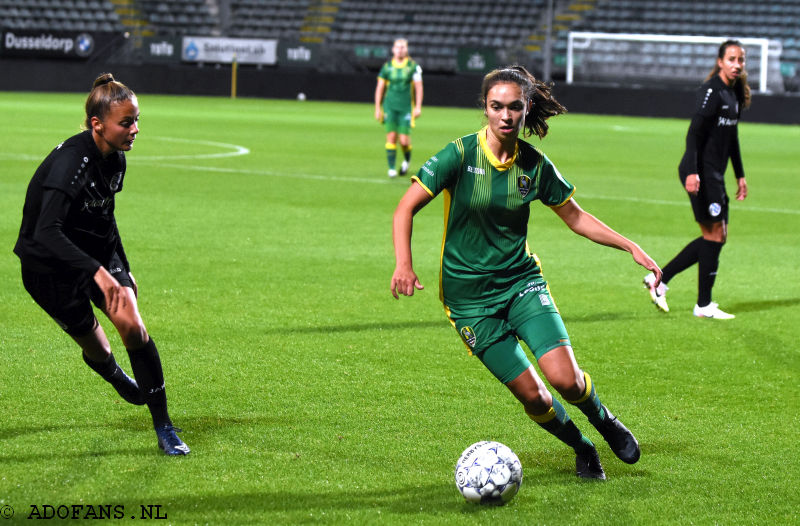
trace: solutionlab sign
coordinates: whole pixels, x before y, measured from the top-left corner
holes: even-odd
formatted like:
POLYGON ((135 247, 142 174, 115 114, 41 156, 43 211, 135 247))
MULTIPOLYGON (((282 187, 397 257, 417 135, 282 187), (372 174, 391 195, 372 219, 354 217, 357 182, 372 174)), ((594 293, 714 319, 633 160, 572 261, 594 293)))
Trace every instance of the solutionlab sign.
POLYGON ((183 61, 192 62, 215 63, 232 63, 235 59, 238 63, 245 64, 276 65, 277 61, 277 40, 198 37, 185 36, 182 40, 182 52, 181 57, 183 61))
POLYGON ((61 58, 84 59, 92 55, 97 47, 97 39, 95 35, 88 33, 62 32, 19 30, 4 30, 2 36, 2 55, 9 56, 40 58, 61 58))

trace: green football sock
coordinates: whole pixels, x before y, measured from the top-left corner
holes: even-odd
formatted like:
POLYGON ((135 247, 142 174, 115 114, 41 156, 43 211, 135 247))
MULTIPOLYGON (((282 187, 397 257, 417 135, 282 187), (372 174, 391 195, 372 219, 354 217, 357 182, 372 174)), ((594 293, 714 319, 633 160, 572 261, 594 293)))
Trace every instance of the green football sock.
POLYGON ((404 159, 405 161, 409 162, 411 157, 411 154, 412 146, 410 145, 406 146, 401 146, 403 151, 404 159))
POLYGON ((596 428, 603 423, 606 418, 606 412, 596 393, 595 387, 588 373, 584 372, 585 386, 584 394, 578 399, 573 401, 569 400, 566 401, 579 408, 587 417, 590 423, 596 428))
POLYGON ((386 143, 385 148, 386 148, 387 160, 389 169, 395 169, 396 160, 397 148, 396 144, 386 143))

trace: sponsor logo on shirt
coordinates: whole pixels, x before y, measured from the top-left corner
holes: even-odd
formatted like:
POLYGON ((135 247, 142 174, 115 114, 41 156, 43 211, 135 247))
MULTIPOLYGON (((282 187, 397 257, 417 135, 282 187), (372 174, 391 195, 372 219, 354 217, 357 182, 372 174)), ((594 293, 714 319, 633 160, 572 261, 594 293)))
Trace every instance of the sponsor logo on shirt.
POLYGON ((467 171, 470 173, 474 173, 480 175, 485 175, 485 170, 479 167, 467 166, 467 171))
POLYGON ((85 200, 81 211, 86 211, 92 208, 103 208, 113 201, 111 197, 106 197, 102 199, 89 199, 85 200))
POLYGON ((719 116, 717 125, 718 127, 731 126, 736 126, 738 122, 738 119, 732 119, 719 116))

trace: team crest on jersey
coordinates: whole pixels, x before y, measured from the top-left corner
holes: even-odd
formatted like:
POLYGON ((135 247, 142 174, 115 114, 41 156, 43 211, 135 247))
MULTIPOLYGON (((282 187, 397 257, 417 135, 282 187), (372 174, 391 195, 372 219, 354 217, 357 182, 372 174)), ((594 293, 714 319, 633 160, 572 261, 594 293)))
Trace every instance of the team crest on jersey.
POLYGON ((721 205, 718 203, 711 203, 708 208, 710 216, 714 217, 718 216, 721 212, 721 205))
POLYGON ((109 184, 109 187, 112 191, 116 192, 119 188, 122 178, 123 174, 122 172, 118 172, 113 176, 112 177, 109 184))
POLYGON ((468 326, 464 326, 466 327, 461 328, 460 333, 461 337, 470 348, 474 348, 476 341, 476 336, 473 329, 468 326))
POLYGON ((523 198, 527 196, 531 188, 531 179, 529 176, 522 174, 517 179, 517 183, 518 189, 520 193, 523 198))

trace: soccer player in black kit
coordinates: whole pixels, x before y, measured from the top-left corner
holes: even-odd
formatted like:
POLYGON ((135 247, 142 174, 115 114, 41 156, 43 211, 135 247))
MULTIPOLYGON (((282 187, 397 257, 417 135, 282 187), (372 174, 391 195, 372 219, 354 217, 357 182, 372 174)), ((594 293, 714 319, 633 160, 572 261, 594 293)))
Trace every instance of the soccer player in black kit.
POLYGON ((139 107, 134 92, 107 73, 96 78, 86 102, 85 130, 60 144, 41 163, 28 186, 19 236, 13 251, 20 257, 23 284, 32 297, 82 349, 83 361, 113 386, 123 399, 134 405, 146 404, 151 414, 160 448, 168 455, 187 455, 190 450, 178 436, 168 414, 164 380, 160 358, 154 341, 147 333, 137 306, 138 289, 122 245, 114 214, 116 193, 122 190, 126 167, 125 151, 130 150, 138 133, 139 107), (92 303, 104 312, 119 333, 128 354, 135 379, 131 379, 117 364, 106 336, 94 314, 92 303))
POLYGON ((699 318, 730 319, 736 316, 721 310, 717 303, 713 302, 711 293, 717 273, 720 252, 727 239, 728 197, 723 180, 729 158, 738 184, 736 200, 744 200, 747 195, 747 186, 740 151, 737 126, 742 109, 750 106, 750 94, 745 67, 745 52, 740 42, 729 39, 720 46, 715 67, 697 93, 696 110, 687 134, 685 152, 679 166, 679 177, 689 195, 694 215, 702 234, 684 248, 664 267, 661 284, 656 286, 653 274, 645 276, 644 283, 657 307, 665 312, 669 310, 666 300, 667 283, 677 274, 698 262, 698 297, 692 313, 699 318))

